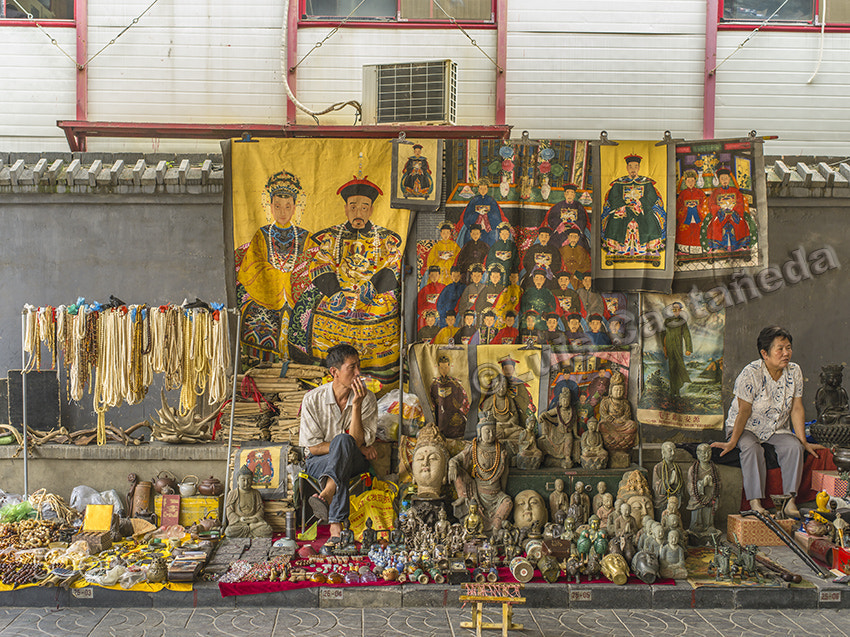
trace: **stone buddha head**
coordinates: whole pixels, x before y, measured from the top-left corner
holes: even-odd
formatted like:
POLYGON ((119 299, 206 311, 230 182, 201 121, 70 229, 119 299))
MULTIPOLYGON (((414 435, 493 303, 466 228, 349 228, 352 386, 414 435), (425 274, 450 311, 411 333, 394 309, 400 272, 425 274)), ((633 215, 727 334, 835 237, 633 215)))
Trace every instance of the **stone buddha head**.
POLYGON ((442 487, 447 481, 447 474, 449 454, 445 444, 445 440, 433 423, 429 423, 420 431, 412 455, 411 472, 413 480, 417 487, 417 499, 433 500, 439 499, 442 487))

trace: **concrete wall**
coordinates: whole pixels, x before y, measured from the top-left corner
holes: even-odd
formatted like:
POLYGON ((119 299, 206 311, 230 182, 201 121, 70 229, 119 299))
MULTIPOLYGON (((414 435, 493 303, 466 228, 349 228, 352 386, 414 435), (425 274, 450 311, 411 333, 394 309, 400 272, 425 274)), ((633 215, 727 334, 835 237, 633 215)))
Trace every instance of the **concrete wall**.
MULTIPOLYGON (((79 297, 106 302, 111 294, 130 304, 181 303, 184 298, 226 302, 221 195, 16 195, 4 194, 0 203, 0 223, 3 229, 0 244, 0 298, 4 299, 0 315, 0 378, 9 369, 21 369, 21 310, 26 303, 37 306, 71 304, 79 297)), ((158 380, 142 403, 110 410, 106 420, 127 426, 145 419, 160 403, 158 380)), ((89 395, 79 406, 63 401, 63 423, 72 428, 88 428, 96 423, 89 395)), ((50 363, 46 347, 43 352, 48 368, 50 363)))
MULTIPOLYGON (((761 297, 727 308, 725 363, 723 378, 724 404, 728 409, 735 379, 745 365, 758 358, 756 339, 761 328, 773 324, 781 324, 793 334, 793 360, 801 365, 805 381, 803 398, 807 421, 815 418, 814 400, 821 366, 832 363, 850 363, 850 343, 846 338, 849 326, 846 269, 850 264, 850 245, 846 242, 847 203, 835 200, 794 200, 773 198, 768 200, 770 263, 781 267, 783 286, 775 292, 765 293, 760 289, 761 297), (806 272, 789 263, 793 258, 791 253, 801 248, 811 258, 813 251, 830 248, 839 266, 820 275, 806 272)), ((849 372, 845 377, 845 387, 850 386, 849 372)))

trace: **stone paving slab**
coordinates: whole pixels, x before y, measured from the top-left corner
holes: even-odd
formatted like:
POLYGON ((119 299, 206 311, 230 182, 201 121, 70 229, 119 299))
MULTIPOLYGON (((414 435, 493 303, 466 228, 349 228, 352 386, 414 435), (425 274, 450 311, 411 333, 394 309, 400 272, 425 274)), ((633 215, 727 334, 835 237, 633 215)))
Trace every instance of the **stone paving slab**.
MULTIPOLYGON (((434 636, 469 637, 474 631, 460 627, 461 621, 470 621, 471 607, 461 609, 310 609, 228 609, 208 608, 160 610, 150 609, 64 608, 0 609, 0 636, 69 635, 85 637, 143 637, 172 635, 206 637, 250 635, 254 637, 393 637, 403 635, 407 637, 434 636)), ((679 635, 714 637, 729 637, 757 635, 850 635, 850 614, 833 610, 707 610, 595 609, 581 610, 516 608, 513 619, 524 626, 523 631, 511 631, 510 635, 534 637, 593 637, 597 636, 660 637, 679 635)), ((494 606, 485 609, 485 621, 501 621, 498 609, 494 606)))

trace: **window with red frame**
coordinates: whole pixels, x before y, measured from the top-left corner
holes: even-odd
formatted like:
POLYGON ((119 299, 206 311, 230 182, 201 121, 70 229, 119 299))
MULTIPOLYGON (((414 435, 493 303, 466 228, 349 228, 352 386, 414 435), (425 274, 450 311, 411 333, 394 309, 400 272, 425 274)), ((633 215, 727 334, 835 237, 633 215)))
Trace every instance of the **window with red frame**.
MULTIPOLYGON (((820 26, 825 0, 790 0, 783 4, 784 0, 722 0, 722 12, 721 23, 761 23, 773 16, 768 25, 820 26)), ((825 21, 827 25, 850 25, 850 0, 828 0, 825 4, 826 12, 825 21)))
POLYGON ((494 19, 493 8, 493 0, 366 0, 360 5, 361 0, 304 0, 302 15, 303 20, 339 20, 348 16, 357 7, 350 20, 355 21, 387 21, 450 22, 446 14, 459 21, 492 23, 494 19))
POLYGON ((29 20, 29 14, 35 20, 53 20, 74 21, 74 0, 0 0, 0 19, 11 20, 29 20))

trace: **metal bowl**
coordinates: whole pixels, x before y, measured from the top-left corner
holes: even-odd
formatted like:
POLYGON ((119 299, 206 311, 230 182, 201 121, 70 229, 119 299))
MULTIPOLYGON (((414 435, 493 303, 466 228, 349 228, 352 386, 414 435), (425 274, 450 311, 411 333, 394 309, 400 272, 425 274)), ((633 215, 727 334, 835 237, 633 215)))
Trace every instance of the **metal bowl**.
POLYGON ((850 447, 850 424, 815 424, 810 427, 810 432, 813 438, 820 444, 829 447, 850 447))

